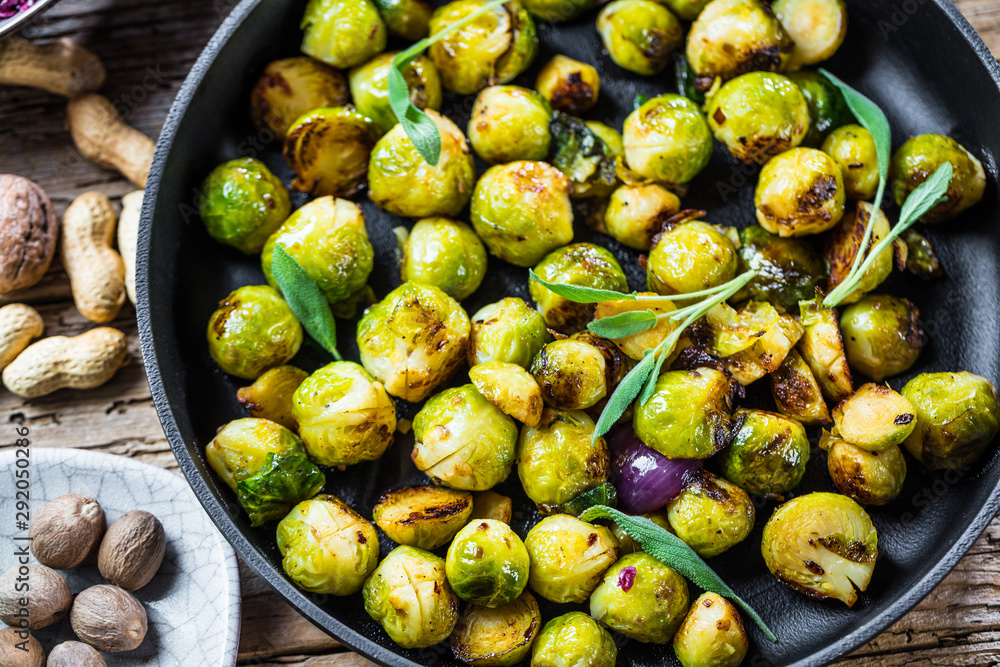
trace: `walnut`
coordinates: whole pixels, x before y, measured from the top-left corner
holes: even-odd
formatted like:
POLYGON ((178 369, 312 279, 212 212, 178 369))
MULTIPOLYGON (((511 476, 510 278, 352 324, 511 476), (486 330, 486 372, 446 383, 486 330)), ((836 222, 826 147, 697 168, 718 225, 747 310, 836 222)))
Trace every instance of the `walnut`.
POLYGON ((48 196, 42 188, 28 179, 12 175, 0 175, 0 296, 35 285, 49 268, 55 250, 59 227, 53 206, 48 196))

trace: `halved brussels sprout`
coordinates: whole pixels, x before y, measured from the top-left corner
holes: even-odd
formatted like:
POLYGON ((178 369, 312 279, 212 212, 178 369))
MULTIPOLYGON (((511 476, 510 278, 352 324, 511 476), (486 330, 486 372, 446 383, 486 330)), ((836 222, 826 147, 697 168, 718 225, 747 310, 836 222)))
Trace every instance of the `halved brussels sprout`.
POLYGON ((530 558, 529 582, 535 593, 551 601, 559 603, 584 603, 600 582, 604 572, 618 559, 617 542, 608 528, 583 522, 564 513, 544 518, 529 531, 524 542, 530 558))
POLYGON ((818 149, 832 131, 855 120, 842 93, 823 75, 815 71, 799 71, 787 75, 800 89, 806 99, 810 114, 810 127, 802 145, 818 149))
POLYGON ((873 452, 879 452, 902 443, 913 431, 916 425, 914 413, 915 408, 907 399, 886 386, 870 383, 862 386, 850 397, 838 404, 833 411, 834 426, 834 434, 854 445, 873 452))
POLYGON ((885 505, 898 497, 902 490, 907 469, 901 448, 897 445, 892 445, 879 451, 871 451, 850 443, 824 430, 820 440, 820 447, 828 452, 828 470, 838 491, 862 504, 873 505, 885 505))
MULTIPOLYGON (((653 349, 669 336, 678 325, 667 318, 658 319, 656 326, 646 331, 623 338, 615 339, 614 344, 631 359, 638 361, 643 359, 645 351, 653 349)), ((652 310, 656 315, 667 314, 676 310, 673 304, 666 302, 658 302, 654 305, 634 300, 623 300, 611 302, 603 302, 597 305, 595 312, 595 319, 599 319, 613 316, 626 312, 652 310)), ((648 296, 655 295, 650 292, 641 293, 648 296)))
POLYGON ((474 161, 465 137, 457 126, 448 118, 429 108, 426 113, 436 124, 441 141, 441 151, 437 165, 429 165, 416 149, 401 125, 397 125, 377 142, 371 154, 368 175, 369 197, 382 209, 396 215, 407 217, 457 216, 469 202, 476 177, 474 161))
POLYGON ((284 365, 269 370, 256 379, 252 385, 240 388, 237 393, 237 400, 252 417, 261 418, 275 422, 293 431, 298 431, 298 424, 292 412, 294 390, 308 377, 308 373, 294 366, 284 365))
POLYGON ((320 495, 297 504, 279 523, 277 529, 277 544, 282 557, 282 568, 296 586, 308 592, 341 596, 350 595, 360 591, 365 581, 378 564, 379 544, 376 530, 369 522, 334 495, 320 495))
POLYGON ((323 107, 341 107, 348 103, 350 97, 346 80, 339 71, 308 57, 300 56, 273 61, 267 65, 251 93, 251 116, 259 127, 267 127, 279 137, 283 138, 294 121, 311 110, 323 107))
POLYGON ((715 137, 727 147, 733 156, 746 163, 764 164, 772 157, 798 146, 803 142, 810 125, 809 107, 799 87, 782 75, 766 72, 752 72, 728 81, 708 101, 707 115, 709 124, 715 137))
POLYGON ((358 323, 357 340, 362 365, 383 383, 390 394, 412 402, 420 402, 450 378, 466 356, 470 327, 468 316, 457 302, 437 287, 407 282, 391 292, 380 302, 367 310, 358 323))
POLYGON ((532 648, 531 667, 615 667, 618 650, 611 634, 586 614, 581 612, 571 612, 552 619, 542 628, 532 648))
POLYGON ((646 445, 670 458, 703 459, 710 457, 724 447, 730 436, 731 418, 731 388, 729 380, 723 372, 710 368, 698 368, 693 370, 669 371, 659 377, 653 394, 646 403, 636 406, 633 424, 636 436, 646 445))
MULTIPOLYGON (((349 83, 353 103, 359 112, 373 121, 380 127, 382 132, 388 132, 398 121, 389 101, 388 79, 394 58, 400 52, 394 51, 381 54, 364 64, 352 69, 349 74, 349 83)), ((442 89, 440 77, 436 68, 426 55, 420 54, 401 71, 409 93, 410 102, 417 108, 439 110, 442 103, 442 89)), ((407 0, 415 3, 420 0, 407 0)))
POLYGON ((699 291, 727 283, 734 278, 738 263, 736 249, 733 243, 727 236, 711 225, 696 219, 703 211, 688 211, 679 214, 665 224, 661 232, 655 236, 646 263, 647 287, 656 293, 669 296, 699 291))
POLYGON ((383 132, 376 124, 350 106, 333 108, 323 108, 312 110, 293 123, 285 139, 283 154, 294 174, 291 185, 292 190, 316 196, 330 195, 348 197, 358 192, 365 184, 370 152, 383 132))
POLYGON ((667 506, 668 519, 674 533, 702 557, 708 558, 721 554, 748 537, 754 526, 755 516, 754 506, 746 491, 732 483, 703 470, 697 473, 677 498, 671 501, 667 506))
POLYGON ((904 264, 907 271, 925 280, 941 277, 944 273, 941 264, 933 247, 928 239, 913 229, 908 229, 901 237, 906 246, 906 250, 904 264))
POLYGON ((733 604, 716 593, 706 592, 695 600, 673 639, 674 652, 683 667, 739 667, 749 648, 749 641, 740 616, 733 604))
POLYGON ((822 298, 800 302, 800 321, 804 329, 804 333, 798 345, 798 350, 818 381, 825 396, 833 402, 838 402, 853 394, 852 376, 844 350, 844 343, 838 323, 836 310, 822 307, 822 298))
POLYGON ((986 177, 982 163, 964 147, 952 138, 933 134, 926 134, 909 139, 894 154, 891 161, 889 175, 890 186, 898 205, 902 206, 908 196, 946 162, 951 163, 955 171, 946 193, 946 199, 926 213, 920 220, 925 223, 935 223, 953 219, 980 201, 985 193, 986 177))
POLYGON ((740 273, 752 270, 758 274, 733 298, 737 302, 749 299, 769 302, 777 307, 787 310, 793 309, 801 300, 812 298, 824 275, 824 269, 821 259, 809 242, 792 238, 782 238, 757 225, 750 225, 740 232, 741 245, 738 251, 740 273))
MULTIPOLYGON (((612 524, 612 531, 619 543, 619 552, 623 555, 644 551, 642 545, 623 530, 616 524, 612 524)), ((673 529, 670 525, 666 510, 661 508, 641 515, 660 527, 669 532, 673 533, 673 529)))
POLYGON ((803 477, 810 454, 810 445, 804 429, 799 422, 776 413, 757 410, 739 409, 734 416, 733 435, 728 445, 719 456, 719 467, 725 477, 751 494, 783 494, 795 488, 803 477))
POLYGON ((623 137, 626 162, 630 170, 641 177, 674 187, 688 183, 707 166, 713 150, 712 132, 704 115, 694 102, 680 95, 666 94, 646 101, 626 118, 623 129, 623 137))
POLYGON ((830 156, 820 150, 809 148, 797 148, 785 152, 769 160, 763 168, 755 193, 756 218, 763 228, 782 237, 801 236, 822 233, 834 227, 844 216, 846 197, 844 183, 839 166, 830 156))
POLYGON ((469 352, 469 365, 474 366, 492 361, 515 363, 525 368, 530 366, 535 356, 551 338, 541 314, 518 297, 506 297, 498 302, 485 306, 474 314, 472 318, 469 352))
MULTIPOLYGON (((627 279, 619 263, 612 253, 604 248, 591 243, 577 243, 554 250, 548 254, 534 268, 535 273, 547 282, 582 286, 624 293, 628 291, 627 279)), ((596 305, 576 303, 556 294, 538 282, 530 281, 529 292, 548 326, 559 331, 571 333, 581 330, 593 319, 596 305)))
POLYGON ((226 162, 215 168, 203 182, 199 199, 199 213, 209 235, 217 241, 236 248, 247 254, 259 253, 266 240, 286 219, 291 209, 288 193, 281 181, 259 160, 247 157, 226 162))
POLYGON ((680 211, 680 200, 675 194, 658 184, 647 184, 643 185, 622 185, 613 192, 604 213, 604 232, 619 242, 634 249, 645 252, 649 250, 653 239, 660 231, 664 223, 680 211))
POLYGON ((873 200, 881 180, 877 159, 877 152, 873 136, 868 130, 859 125, 849 124, 834 130, 822 144, 822 150, 833 158, 840 167, 843 177, 846 195, 849 200, 873 200))
POLYGON ((561 171, 544 162, 520 161, 489 168, 475 185, 471 206, 471 220, 473 227, 493 255, 518 266, 534 266, 549 252, 573 240, 573 213, 569 197, 570 181, 561 171))
POLYGON ((570 180, 570 195, 574 198, 602 198, 608 196, 619 183, 618 172, 619 160, 624 150, 621 137, 616 131, 602 123, 587 121, 556 111, 549 126, 553 142, 550 162, 570 180))
POLYGON ((594 406, 609 394, 608 370, 605 358, 601 351, 583 340, 569 338, 554 341, 546 345, 535 358, 531 368, 531 373, 541 390, 545 403, 553 408, 568 410, 583 410, 594 406))
POLYGON ((607 481, 609 473, 610 455, 604 438, 594 439, 595 422, 584 412, 546 409, 537 428, 525 427, 520 435, 517 452, 518 474, 526 495, 545 513, 557 512, 562 505, 582 493, 607 481))
POLYGON ((470 227, 463 222, 441 217, 418 220, 410 231, 401 249, 401 279, 427 285, 433 285, 458 300, 464 299, 477 290, 486 274, 487 258, 485 247, 470 227))
POLYGON ((425 0, 374 0, 390 35, 414 42, 427 37, 429 33, 429 23, 434 10, 433 5, 425 0))
POLYGON ((817 425, 826 424, 831 421, 831 415, 822 395, 820 385, 812 371, 796 350, 790 350, 779 368, 771 373, 771 391, 779 412, 806 425, 817 425))
POLYGON ((968 466, 980 457, 1000 430, 1000 405, 994 385, 988 379, 966 372, 952 373, 927 373, 919 375, 908 382, 900 393, 915 406, 916 427, 904 443, 906 449, 929 468, 936 470, 968 466))
POLYGON ((854 500, 840 494, 815 492, 795 498, 780 506, 766 524, 763 535, 762 553, 769 570, 783 583, 803 594, 820 599, 831 598, 840 600, 851 608, 857 599, 857 590, 864 591, 869 584, 878 554, 876 531, 869 516, 854 500))
POLYGON ((476 605, 467 605, 461 615, 451 639, 452 652, 458 660, 474 667, 510 667, 519 663, 528 655, 541 625, 541 618, 537 600, 526 590, 519 598, 510 604, 494 608, 476 605))
POLYGON ((469 522, 486 519, 495 520, 510 524, 513 512, 511 499, 488 489, 487 491, 473 493, 473 511, 469 522))
POLYGON ((327 196, 312 200, 294 212, 266 242, 261 257, 262 268, 269 284, 276 286, 271 268, 274 247, 279 244, 304 270, 309 277, 317 283, 327 300, 332 304, 348 299, 363 289, 374 265, 374 251, 369 240, 363 212, 357 204, 351 201, 327 196))
POLYGON ((449 586, 445 576, 445 560, 421 549, 402 545, 388 554, 364 584, 363 593, 365 611, 380 624, 394 642, 404 648, 421 648, 431 646, 447 639, 453 630, 459 616, 459 600, 449 586))
POLYGON ((505 523, 493 520, 481 520, 467 525, 458 532, 448 549, 446 560, 446 572, 448 581, 458 597, 470 603, 494 608, 512 603, 520 596, 528 582, 529 566, 529 556, 524 544, 515 532, 505 523))
POLYGON ((802 337, 804 332, 803 328, 793 316, 786 314, 779 316, 769 328, 749 347, 723 359, 724 368, 741 384, 746 386, 777 370, 784 359, 802 337))
MULTIPOLYGON (((529 66, 537 51, 537 38, 535 26, 528 12, 516 0, 512 0, 484 14, 428 47, 429 55, 439 70, 446 89, 462 95, 473 94, 489 85, 508 83, 529 66)), ((465 18, 486 4, 488 0, 455 0, 436 9, 430 21, 430 36, 434 35, 465 18)))
POLYGON ((309 0, 301 26, 304 32, 301 48, 303 53, 340 69, 346 69, 365 62, 384 50, 387 42, 387 30, 376 5, 370 0, 309 0))
POLYGON ((415 445, 412 455, 413 463, 437 482, 453 488, 476 491, 489 489, 507 477, 514 462, 518 431, 516 423, 491 403, 470 384, 443 391, 426 402, 413 421, 415 445))
POLYGON ((534 378, 522 367, 514 363, 493 361, 474 366, 469 373, 470 380, 479 392, 504 413, 533 428, 538 426, 544 406, 542 392, 534 378))
MULTIPOLYGON (((827 291, 830 292, 848 277, 854 261, 858 253, 865 230, 872 213, 872 205, 867 202, 858 202, 855 209, 847 213, 841 221, 826 238, 824 244, 824 254, 829 272, 827 291)), ((855 290, 840 302, 845 305, 857 302, 867 293, 875 289, 891 274, 893 266, 893 247, 887 247, 880 254, 864 274, 855 290)), ((891 230, 890 223, 884 212, 880 210, 876 216, 869 245, 864 251, 866 258, 874 248, 891 230)))
POLYGON ((649 0, 613 0, 598 14, 597 27, 605 48, 613 61, 622 68, 641 75, 654 75, 664 70, 670 61, 671 54, 682 46, 684 35, 683 27, 678 19, 665 7, 649 0))
POLYGON ((599 74, 593 66, 557 53, 540 71, 536 80, 536 89, 548 102, 553 109, 578 117, 592 108, 597 102, 600 86, 599 74))
POLYGON ((545 99, 536 92, 519 86, 502 85, 488 87, 480 91, 473 106, 468 127, 469 140, 477 155, 489 164, 509 163, 518 160, 543 160, 548 156, 551 138, 549 130, 551 110, 545 99))
POLYGON ((918 308, 908 300, 887 295, 865 295, 865 297, 844 309, 839 323, 844 337, 844 349, 851 367, 876 381, 905 372, 915 363, 925 343, 925 337, 919 321, 920 314, 918 308))
POLYGON ((788 67, 792 71, 801 67, 816 64, 832 57, 842 44, 846 36, 848 21, 847 9, 843 0, 776 0, 772 8, 794 45, 788 67))
POLYGON ((690 603, 687 582, 674 570, 646 553, 640 552, 623 556, 605 573, 603 581, 590 598, 590 614, 596 621, 639 642, 665 644, 670 642, 682 621, 690 603))
POLYGON ((208 321, 207 334, 209 353, 222 370, 231 375, 246 379, 255 380, 267 370, 287 363, 298 351, 303 339, 302 327, 289 306, 275 289, 266 285, 240 287, 223 299, 208 321))
POLYGON ((425 485, 400 488, 383 494, 376 503, 373 512, 374 523, 396 543, 426 550, 433 550, 450 542, 458 531, 469 522, 473 508, 473 497, 471 493, 438 486, 425 485))
POLYGON ((772 305, 766 302, 750 301, 737 311, 725 302, 716 305, 706 313, 705 321, 708 331, 703 337, 706 341, 709 351, 721 358, 729 357, 749 348, 762 338, 778 321, 780 314, 772 305))

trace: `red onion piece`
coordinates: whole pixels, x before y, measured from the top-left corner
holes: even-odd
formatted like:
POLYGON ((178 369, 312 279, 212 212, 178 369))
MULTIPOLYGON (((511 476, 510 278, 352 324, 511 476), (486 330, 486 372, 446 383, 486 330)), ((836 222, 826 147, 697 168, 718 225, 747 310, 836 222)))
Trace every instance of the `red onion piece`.
POLYGON ((618 493, 619 508, 630 514, 643 514, 660 508, 679 495, 688 484, 691 474, 703 467, 703 461, 694 459, 670 459, 645 445, 635 436, 630 426, 623 426, 611 432, 608 437, 612 460, 611 471, 612 481, 618 493))

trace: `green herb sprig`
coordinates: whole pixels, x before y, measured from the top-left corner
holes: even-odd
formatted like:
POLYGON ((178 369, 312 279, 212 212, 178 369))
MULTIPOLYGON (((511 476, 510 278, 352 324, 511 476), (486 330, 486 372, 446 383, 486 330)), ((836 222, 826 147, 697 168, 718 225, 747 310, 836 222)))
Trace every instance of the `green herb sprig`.
POLYGON ((273 277, 290 308, 311 337, 333 356, 335 360, 342 361, 342 357, 337 349, 336 330, 335 321, 328 302, 319 287, 293 257, 280 245, 274 245, 271 269, 273 277))
POLYGON ((632 538, 639 542, 646 553, 672 568, 704 590, 718 594, 735 602, 750 616, 772 642, 777 642, 777 638, 755 611, 743 600, 682 540, 645 517, 629 515, 607 506, 596 506, 588 509, 580 516, 581 520, 589 522, 599 519, 608 519, 613 521, 632 538))

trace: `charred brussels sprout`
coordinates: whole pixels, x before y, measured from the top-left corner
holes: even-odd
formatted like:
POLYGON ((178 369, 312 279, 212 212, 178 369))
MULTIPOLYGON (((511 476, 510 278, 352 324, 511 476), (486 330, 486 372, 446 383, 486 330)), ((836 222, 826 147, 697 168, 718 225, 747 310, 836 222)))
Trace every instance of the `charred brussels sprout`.
POLYGON ((259 253, 266 240, 286 219, 291 209, 288 193, 281 181, 271 173, 263 163, 254 158, 240 158, 222 164, 215 168, 203 182, 199 203, 200 216, 210 236, 219 242, 233 247, 247 254, 259 253))
POLYGON ((374 0, 390 35, 411 41, 417 41, 428 36, 429 32, 429 23, 434 10, 433 6, 425 0, 374 0))
POLYGON ((517 534, 505 523, 492 520, 482 520, 468 524, 458 532, 447 552, 446 567, 448 582, 460 598, 473 604, 494 607, 510 604, 520 596, 528 582, 529 556, 524 544, 517 534))
MULTIPOLYGON (((516 0, 512 0, 484 14, 428 47, 429 55, 439 70, 445 88, 461 95, 473 94, 487 86, 509 82, 529 66, 537 51, 537 38, 535 26, 528 12, 516 0)), ((430 21, 431 36, 462 20, 486 4, 486 0, 455 0, 436 9, 430 21)))
POLYGON ((210 354, 223 371, 237 377, 254 380, 268 370, 287 363, 298 351, 303 339, 302 328, 291 309, 276 290, 268 286, 245 286, 233 291, 221 303, 208 322, 207 337, 210 354))
MULTIPOLYGON (((746 386, 777 370, 786 356, 803 336, 804 329, 794 317, 788 314, 779 314, 755 340, 747 339, 749 346, 724 358, 722 362, 726 370, 739 383, 746 386)), ((747 310, 760 304, 748 304, 740 315, 740 319, 750 314, 749 321, 752 322, 757 318, 747 310)), ((770 316, 763 320, 768 321, 770 316)))
POLYGON ((384 50, 387 42, 387 30, 376 5, 370 0, 309 0, 302 22, 304 33, 301 49, 303 53, 340 69, 346 69, 365 62, 384 50))
POLYGON ((757 273, 756 277, 734 297, 737 302, 748 298, 768 302, 782 309, 791 310, 802 300, 812 298, 823 279, 824 269, 822 261, 810 243, 798 239, 782 238, 757 225, 751 225, 740 232, 741 246, 738 251, 739 259, 739 274, 751 270, 757 273))
POLYGON ((543 97, 534 91, 518 86, 504 85, 487 87, 480 92, 474 103, 468 127, 468 138, 477 155, 489 164, 507 163, 519 160, 543 160, 549 155, 551 109, 543 97))
POLYGON ((476 605, 467 605, 460 617, 451 640, 453 654, 460 661, 475 667, 508 667, 518 664, 528 655, 541 625, 541 618, 537 600, 526 590, 519 598, 510 604, 494 608, 476 605))
POLYGON ((767 567, 781 582, 805 595, 822 599, 830 598, 840 600, 850 608, 858 598, 856 589, 864 591, 869 584, 878 554, 876 531, 867 513, 853 500, 840 494, 817 492, 800 496, 780 506, 766 524, 763 535, 762 552, 767 567))
POLYGON ((601 11, 597 20, 597 28, 605 48, 614 62, 624 69, 642 75, 654 75, 665 69, 670 60, 671 54, 682 45, 684 33, 681 23, 668 9, 650 0, 614 0, 601 11))
POLYGON ((834 433, 848 442, 870 451, 878 452, 902 443, 912 432, 915 427, 914 406, 906 399, 886 386, 869 383, 859 388, 853 395, 837 405, 833 411, 834 433))
POLYGON ((606 233, 617 241, 636 250, 648 251, 654 237, 660 230, 665 221, 677 214, 680 210, 680 199, 666 188, 657 184, 623 185, 616 189, 612 194, 604 214, 604 226, 606 233))
POLYGON ((547 330, 542 315, 527 305, 522 299, 515 297, 506 297, 498 302, 485 306, 474 314, 472 318, 469 352, 469 365, 474 366, 492 361, 515 363, 527 369, 536 355, 551 337, 547 330))
MULTIPOLYGON (((849 212, 825 239, 823 251, 829 273, 826 290, 830 292, 848 277, 854 261, 859 252, 865 229, 872 214, 872 205, 867 202, 858 202, 855 209, 849 212)), ((881 252, 862 277, 856 289, 840 302, 845 305, 857 302, 867 293, 875 289, 891 274, 893 266, 893 247, 888 247, 881 252)), ((866 257, 883 238, 891 232, 891 226, 885 213, 880 210, 876 216, 869 245, 864 251, 866 257)))
POLYGON ((518 266, 534 266, 549 252, 570 242, 573 237, 573 213, 569 197, 570 181, 559 169, 543 162, 519 161, 503 165, 496 165, 487 170, 476 184, 471 203, 471 223, 491 254, 518 266))
POLYGON ((720 451, 729 438, 731 423, 731 390, 729 380, 721 371, 709 368, 699 368, 692 370, 669 371, 658 377, 654 392, 647 402, 636 407, 633 424, 637 436, 643 443, 670 458, 705 459, 720 451))
POLYGON ((277 545, 283 557, 282 566, 289 578, 300 588, 309 592, 341 596, 354 594, 361 590, 365 581, 378 564, 379 546, 376 530, 371 524, 337 497, 330 495, 320 495, 297 504, 277 525, 277 545))
POLYGON ((799 87, 782 75, 765 72, 752 72, 731 80, 721 87, 709 100, 707 112, 708 121, 716 139, 725 145, 733 156, 746 163, 763 164, 773 157, 802 144, 810 125, 808 105, 799 87))
POLYGON ((902 205, 912 191, 918 187, 946 162, 951 163, 955 171, 946 194, 946 199, 926 213, 920 220, 926 223, 935 223, 953 219, 982 199, 986 183, 985 172, 981 162, 964 147, 952 138, 933 134, 928 134, 911 138, 900 147, 892 157, 889 174, 889 183, 898 205, 902 205))
POLYGON ((298 431, 298 424, 292 413, 293 393, 308 376, 306 372, 294 366, 284 365, 269 370, 256 379, 252 385, 240 388, 237 393, 237 400, 252 417, 261 418, 275 422, 293 431, 298 431))
POLYGON ((905 372, 914 365, 926 341, 919 320, 919 309, 908 300, 887 295, 869 295, 846 308, 841 316, 840 325, 844 339, 844 348, 848 362, 852 368, 876 381, 905 372))
POLYGON ((728 445, 719 456, 720 470, 727 479, 752 494, 783 494, 795 488, 803 477, 810 454, 810 446, 804 428, 796 421, 775 413, 756 410, 739 409, 734 417, 733 435, 728 445))
POLYGON ((850 124, 834 130, 822 144, 822 150, 836 161, 842 172, 846 195, 849 200, 859 200, 864 201, 874 199, 881 179, 878 168, 877 153, 874 139, 870 132, 860 125, 850 124))
POLYGON ((692 21, 697 18, 711 0, 663 0, 662 4, 677 16, 685 21, 692 21))
POLYGON ((583 410, 598 404, 609 392, 608 369, 606 360, 600 350, 585 341, 569 338, 554 341, 545 346, 535 358, 530 371, 541 390, 546 404, 557 409, 574 410, 583 410))
POLYGON ((370 152, 383 132, 369 119, 349 106, 345 107, 314 109, 295 121, 286 135, 283 152, 285 158, 295 175, 291 184, 292 190, 318 196, 330 195, 348 197, 358 192, 365 184, 370 152))
POLYGON ((846 197, 841 171, 837 163, 824 152, 809 148, 796 148, 783 153, 769 160, 762 170, 755 194, 756 218, 763 228, 782 237, 795 237, 822 233, 834 227, 844 216, 846 197))
POLYGON ((585 121, 561 112, 554 112, 549 128, 553 139, 551 164, 569 178, 571 188, 570 195, 575 198, 600 198, 608 196, 619 183, 617 169, 624 149, 620 135, 613 129, 603 124, 591 121, 585 121))
MULTIPOLYGON (((647 287, 656 293, 669 296, 694 292, 721 285, 733 279, 738 265, 736 250, 732 241, 715 227, 699 220, 681 220, 675 224, 667 223, 659 234, 655 236, 646 263, 647 287)), ((683 213, 675 217, 683 217, 683 213)))
POLYGON ((929 468, 937 470, 970 465, 980 457, 1000 430, 1000 405, 994 385, 985 378, 966 372, 953 373, 925 373, 914 378, 903 387, 901 394, 915 406, 916 427, 904 443, 906 449, 929 468))
POLYGON ((438 486, 425 485, 406 487, 383 494, 374 506, 373 515, 375 523, 396 543, 415 547, 419 549, 432 550, 450 542, 454 536, 471 518, 473 503, 472 493, 438 486))
POLYGON ((828 451, 828 471, 839 492, 862 504, 873 505, 885 505, 898 497, 902 490, 907 469, 901 448, 897 445, 892 445, 879 451, 870 451, 823 431, 820 441, 820 447, 828 451))
MULTIPOLYGON (((353 68, 349 74, 349 84, 353 102, 359 112, 372 120, 380 127, 382 132, 388 132, 398 121, 389 101, 388 80, 394 57, 400 52, 387 52, 377 56, 363 65, 353 68)), ((440 77, 436 68, 426 55, 420 54, 403 69, 403 77, 408 89, 410 102, 417 108, 439 110, 442 103, 442 89, 440 77)))
POLYGON ((470 327, 468 316, 456 301, 436 287, 407 282, 391 292, 380 302, 368 310, 358 323, 357 340, 362 365, 383 383, 390 394, 412 402, 420 402, 450 378, 466 356, 470 327))
POLYGON ((446 581, 444 559, 421 549, 401 545, 388 554, 363 585, 364 610, 380 624, 394 642, 404 648, 421 648, 431 646, 448 638, 457 622, 459 611, 459 600, 446 581))
POLYGON ((729 601, 717 594, 708 592, 703 594, 694 602, 673 639, 674 652, 683 667, 739 667, 749 648, 749 641, 738 611, 729 601))
POLYGON ((618 650, 611 634, 586 614, 581 612, 571 612, 551 620, 543 627, 536 640, 532 649, 531 667, 615 667, 618 650))
POLYGON ((667 505, 668 519, 673 532, 701 556, 707 558, 719 555, 747 538, 754 526, 755 514, 754 506, 745 490, 726 480, 706 471, 700 471, 678 496, 667 505))
POLYGON ((773 11, 794 43, 794 46, 788 66, 792 71, 803 66, 813 65, 832 57, 842 44, 846 36, 848 21, 847 9, 843 0, 776 0, 772 6, 773 11))
POLYGON ((648 100, 626 118, 623 130, 625 159, 630 169, 640 176, 670 186, 677 186, 688 183, 706 167, 712 154, 713 145, 711 129, 703 114, 695 103, 682 96, 667 94, 648 100))
MULTIPOLYGON (((653 349, 669 336, 678 325, 672 322, 667 318, 661 318, 653 328, 643 332, 614 340, 615 345, 630 358, 636 361, 642 361, 645 351, 653 349)), ((634 300, 621 300, 623 301, 605 302, 598 304, 595 313, 595 319, 600 319, 617 315, 627 312, 651 310, 658 315, 669 314, 677 309, 671 302, 663 301, 651 304, 634 300)), ((645 296, 656 296, 651 292, 640 293, 645 296)))
POLYGON ((414 418, 413 427, 415 442, 412 458, 415 465, 437 482, 456 489, 477 491, 490 489, 507 477, 514 462, 518 431, 516 423, 479 393, 472 384, 448 389, 428 400, 414 418))
POLYGON ((541 389, 533 377, 522 367, 513 363, 493 361, 474 366, 469 373, 470 380, 481 394, 502 411, 528 426, 537 427, 540 421, 543 409, 543 398, 541 389))
POLYGON ((518 474, 526 494, 541 510, 551 513, 580 494, 605 482, 609 475, 610 455, 604 438, 594 438, 595 423, 586 413, 579 411, 562 411, 546 409, 537 428, 526 427, 522 432, 518 444, 518 474))
POLYGON ((280 245, 304 270, 309 277, 316 282, 329 302, 334 304, 354 296, 364 287, 374 264, 374 252, 368 237, 364 216, 359 206, 351 201, 329 197, 321 197, 308 203, 293 213, 266 242, 261 259, 263 271, 269 283, 276 285, 271 269, 274 247, 280 245))
POLYGON ((798 346, 798 350, 818 381, 825 396, 832 401, 838 402, 848 397, 853 391, 851 372, 845 355, 843 340, 837 318, 836 310, 822 307, 822 298, 800 302, 800 319, 804 332, 798 346))
POLYGON ((907 271, 925 280, 941 277, 944 273, 939 259, 930 241, 915 230, 909 228, 901 237, 907 248, 904 264, 907 271))
POLYGON ((339 107, 347 104, 349 97, 347 82, 340 72, 311 58, 301 56, 273 61, 266 67, 251 94, 251 115, 258 127, 267 127, 279 137, 284 137, 293 121, 312 110, 323 107, 339 107))
MULTIPOLYGON (((621 266, 610 251, 591 243, 576 243, 553 251, 534 267, 535 273, 547 282, 588 287, 624 293, 628 291, 628 284, 621 266)), ((548 326, 560 331, 571 333, 581 330, 593 319, 595 304, 578 304, 558 295, 536 281, 530 281, 529 292, 548 326)))
POLYGON ((689 596, 687 584, 683 577, 671 568, 645 553, 640 552, 623 556, 605 573, 603 581, 590 598, 590 615, 600 623, 630 638, 646 643, 668 644, 681 623, 688 608, 689 596))
POLYGON ((831 419, 829 410, 823 398, 820 385, 812 371, 797 351, 791 350, 778 369, 771 373, 771 387, 774 400, 780 412, 806 425, 816 425, 829 423, 831 419))
POLYGON ((600 79, 597 70, 592 66, 560 54, 555 56, 541 69, 536 80, 536 89, 541 96, 547 100, 551 108, 578 117, 596 105, 600 88, 600 79))
POLYGON ((584 603, 600 582, 603 574, 617 559, 617 541, 608 528, 583 522, 569 515, 560 514, 544 518, 529 531, 524 543, 530 558, 529 582, 534 592, 551 601, 561 603, 584 603))
POLYGON ((369 196, 380 208, 396 215, 407 217, 455 216, 462 211, 470 199, 476 176, 474 161, 465 138, 460 129, 449 119, 428 108, 425 113, 434 121, 441 139, 441 153, 436 165, 429 165, 416 149, 401 125, 397 125, 377 142, 371 154, 368 174, 369 196))
POLYGON ((787 75, 800 89, 808 105, 810 117, 810 127, 802 144, 809 147, 818 148, 832 131, 854 121, 854 117, 849 108, 843 95, 827 78, 815 71, 802 71, 787 75))
POLYGON ((487 256, 484 246, 470 227, 464 223, 447 218, 437 217, 419 220, 410 231, 401 252, 401 280, 436 286, 454 299, 463 300, 477 290, 486 274, 487 256))

